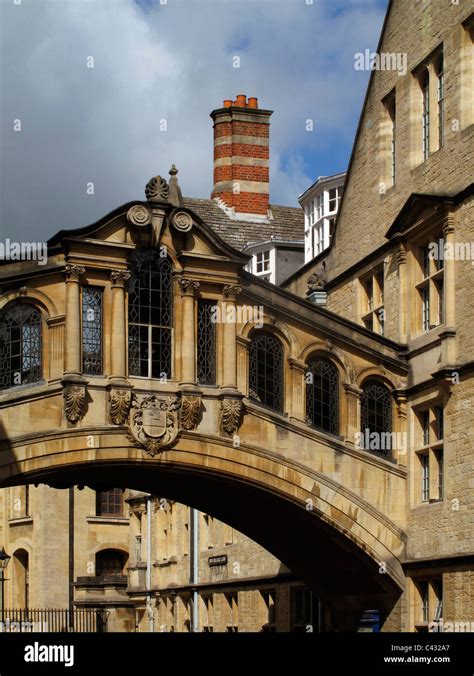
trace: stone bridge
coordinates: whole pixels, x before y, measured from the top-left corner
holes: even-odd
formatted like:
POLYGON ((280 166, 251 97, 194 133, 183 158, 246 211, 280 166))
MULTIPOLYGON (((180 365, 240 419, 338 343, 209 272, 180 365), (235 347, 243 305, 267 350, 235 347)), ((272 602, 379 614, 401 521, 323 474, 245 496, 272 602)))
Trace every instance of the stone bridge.
POLYGON ((248 274, 243 268, 248 257, 233 249, 190 209, 154 200, 126 204, 91 226, 74 231, 63 231, 50 241, 47 266, 13 262, 0 268, 3 351, 16 334, 11 327, 21 326, 22 361, 15 362, 11 348, 2 367, 3 388, 0 392, 0 487, 41 482, 59 488, 82 484, 95 488, 125 487, 150 492, 193 506, 235 527, 265 547, 305 581, 340 614, 340 625, 344 629, 348 610, 378 609, 387 617, 404 587, 403 561, 406 539, 406 449, 394 448, 389 452, 365 451, 356 441, 369 405, 379 406, 372 392, 387 393, 384 404, 390 432, 405 432, 407 366, 397 344, 248 274), (86 311, 94 307, 90 289, 95 289, 100 302, 89 319, 86 311), (90 352, 100 359, 100 368, 90 368, 90 352), (159 319, 140 314, 148 303, 159 319), (220 309, 217 321, 209 320, 209 310, 220 309), (155 283, 158 296, 146 296, 155 283))

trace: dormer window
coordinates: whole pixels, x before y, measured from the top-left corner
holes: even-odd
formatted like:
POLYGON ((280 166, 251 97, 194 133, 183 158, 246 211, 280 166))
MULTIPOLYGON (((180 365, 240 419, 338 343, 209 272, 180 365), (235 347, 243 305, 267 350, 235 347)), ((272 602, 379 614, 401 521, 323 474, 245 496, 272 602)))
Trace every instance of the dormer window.
POLYGON ((270 271, 270 250, 266 250, 256 254, 256 273, 258 274, 270 271))

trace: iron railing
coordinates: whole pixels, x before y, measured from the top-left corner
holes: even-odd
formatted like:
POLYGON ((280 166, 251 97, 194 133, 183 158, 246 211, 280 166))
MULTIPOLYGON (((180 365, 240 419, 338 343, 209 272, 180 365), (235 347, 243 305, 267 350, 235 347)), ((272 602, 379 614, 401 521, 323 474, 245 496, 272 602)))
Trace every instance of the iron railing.
POLYGON ((0 632, 17 633, 44 632, 44 633, 57 632, 84 633, 88 632, 95 633, 106 633, 108 612, 99 608, 84 608, 71 610, 62 608, 52 609, 6 609, 0 613, 0 632))

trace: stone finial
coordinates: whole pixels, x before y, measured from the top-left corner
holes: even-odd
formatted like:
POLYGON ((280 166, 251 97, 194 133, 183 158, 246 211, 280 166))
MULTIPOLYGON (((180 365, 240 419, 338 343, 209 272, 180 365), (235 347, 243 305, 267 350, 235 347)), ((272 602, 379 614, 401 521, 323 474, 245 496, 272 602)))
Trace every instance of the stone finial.
POLYGON ((145 194, 148 201, 165 202, 169 202, 169 195, 170 189, 168 184, 165 179, 160 176, 155 176, 150 179, 147 184, 145 188, 145 194))
POLYGON ((183 200, 181 190, 179 186, 177 177, 178 171, 174 163, 169 170, 170 177, 169 184, 169 202, 174 206, 183 206, 183 200))

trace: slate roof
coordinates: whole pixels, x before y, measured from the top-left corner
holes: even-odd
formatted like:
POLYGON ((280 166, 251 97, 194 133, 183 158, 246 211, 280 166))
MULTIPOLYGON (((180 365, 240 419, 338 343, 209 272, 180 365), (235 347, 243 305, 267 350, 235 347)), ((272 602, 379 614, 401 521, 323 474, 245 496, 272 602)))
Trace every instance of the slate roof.
POLYGON ((250 222, 230 218, 212 199, 200 199, 183 197, 183 205, 192 210, 225 241, 234 248, 241 250, 250 242, 255 243, 273 238, 281 240, 304 241, 304 211, 300 208, 270 205, 273 218, 267 222, 250 222))

